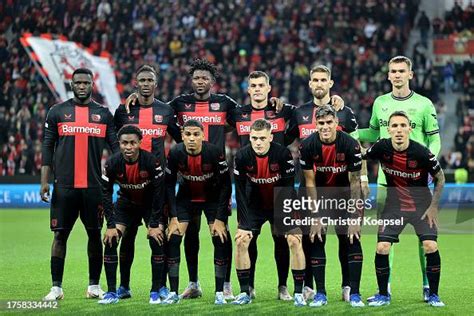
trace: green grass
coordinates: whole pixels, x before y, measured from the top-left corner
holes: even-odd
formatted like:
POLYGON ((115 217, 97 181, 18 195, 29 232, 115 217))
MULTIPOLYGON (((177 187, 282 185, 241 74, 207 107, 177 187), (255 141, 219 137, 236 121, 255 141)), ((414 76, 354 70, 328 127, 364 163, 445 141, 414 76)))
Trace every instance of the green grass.
MULTIPOLYGON (((63 286, 65 293, 65 299, 59 303, 59 308, 56 312, 65 313, 98 314, 106 311, 110 313, 144 313, 161 312, 176 314, 242 314, 308 314, 318 312, 328 313, 403 314, 429 314, 433 313, 459 315, 473 310, 474 235, 441 235, 439 241, 442 263, 442 273, 440 289, 440 296, 447 305, 444 309, 432 309, 421 301, 421 275, 418 260, 417 239, 411 235, 401 235, 401 244, 395 247, 395 263, 392 279, 393 300, 390 306, 383 308, 370 308, 366 307, 363 311, 352 309, 345 303, 340 301, 340 271, 337 255, 336 236, 329 236, 326 248, 328 257, 326 282, 327 286, 329 305, 318 310, 307 308, 294 309, 291 302, 276 301, 276 271, 273 256, 273 244, 267 224, 259 240, 259 257, 257 265, 256 282, 257 298, 250 306, 227 306, 217 307, 213 305, 214 289, 212 246, 208 231, 203 221, 201 236, 201 246, 199 268, 199 276, 205 295, 200 299, 183 301, 176 306, 149 306, 148 299, 150 280, 149 251, 144 229, 140 229, 137 241, 135 261, 132 270, 131 286, 133 291, 133 298, 111 306, 98 306, 97 301, 84 299, 87 285, 87 270, 86 237, 83 227, 78 220, 69 241, 63 286)), ((49 260, 52 234, 49 230, 49 213, 45 210, 0 210, 0 283, 2 287, 0 298, 2 305, 0 312, 4 312, 5 300, 39 300, 49 291, 50 283, 49 260)), ((364 298, 373 294, 377 290, 373 263, 374 259, 375 235, 364 235, 362 240, 365 257, 361 287, 361 292, 364 298)), ((183 255, 181 270, 180 291, 186 286, 188 279, 183 255)), ((238 289, 238 283, 234 272, 232 279, 235 293, 238 289)), ((232 226, 231 231, 235 232, 235 215, 231 219, 232 226)), ((287 284, 293 289, 291 273, 287 284)), ((102 287, 106 289, 105 278, 103 274, 102 279, 102 287)))

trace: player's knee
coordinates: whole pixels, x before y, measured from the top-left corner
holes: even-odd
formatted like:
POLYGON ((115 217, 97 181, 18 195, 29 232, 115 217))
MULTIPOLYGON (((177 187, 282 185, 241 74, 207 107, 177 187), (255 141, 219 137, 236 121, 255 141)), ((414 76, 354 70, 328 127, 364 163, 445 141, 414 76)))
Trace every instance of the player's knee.
POLYGON ((298 250, 302 249, 302 245, 301 238, 297 237, 299 236, 292 235, 288 235, 287 237, 287 241, 288 245, 292 252, 298 251, 298 250))
POLYGON ((55 231, 54 233, 54 237, 53 242, 56 244, 63 244, 65 245, 69 236, 70 232, 71 231, 65 230, 61 230, 59 231, 55 231))
POLYGON ((237 251, 242 252, 248 251, 248 250, 250 243, 250 238, 246 236, 244 236, 242 237, 237 239, 236 244, 237 251))
POLYGON ((101 231, 97 229, 88 229, 86 230, 89 240, 100 240, 101 238, 101 231))
POLYGON ((387 255, 388 255, 391 247, 391 243, 385 242, 380 242, 377 244, 377 248, 376 251, 378 254, 387 255))
POLYGON ((422 242, 423 244, 424 252, 427 254, 436 252, 438 249, 437 242, 435 241, 430 240, 426 240, 422 242))

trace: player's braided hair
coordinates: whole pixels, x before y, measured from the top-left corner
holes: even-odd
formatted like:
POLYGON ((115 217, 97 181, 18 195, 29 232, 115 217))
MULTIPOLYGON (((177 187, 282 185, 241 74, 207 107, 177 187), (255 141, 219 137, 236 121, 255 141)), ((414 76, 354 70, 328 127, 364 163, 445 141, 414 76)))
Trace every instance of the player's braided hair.
POLYGON ((271 130, 272 127, 270 122, 268 120, 264 119, 257 119, 257 120, 253 122, 250 128, 250 130, 258 131, 267 130, 271 130))
POLYGON ((190 65, 189 74, 190 76, 194 76, 193 75, 196 70, 200 70, 207 71, 211 74, 212 78, 215 79, 219 76, 218 71, 215 65, 209 62, 208 60, 204 59, 199 59, 199 58, 193 60, 190 65))
POLYGON ((332 115, 333 117, 337 117, 335 109, 330 105, 325 105, 318 108, 315 114, 315 118, 317 119, 325 116, 332 115))
POLYGON ((187 120, 183 125, 183 130, 187 127, 199 127, 203 132, 204 130, 204 128, 201 122, 198 121, 193 119, 189 119, 191 120, 187 120))
POLYGON ((128 124, 129 125, 124 125, 118 132, 118 138, 119 140, 122 135, 136 134, 140 141, 141 139, 142 141, 143 136, 141 131, 137 126, 128 124))

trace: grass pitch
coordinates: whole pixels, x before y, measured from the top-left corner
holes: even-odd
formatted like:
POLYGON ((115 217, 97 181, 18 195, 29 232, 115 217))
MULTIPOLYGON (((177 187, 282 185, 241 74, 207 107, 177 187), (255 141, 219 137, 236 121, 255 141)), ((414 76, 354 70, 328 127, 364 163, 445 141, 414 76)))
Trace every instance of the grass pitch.
MULTIPOLYGON (((115 305, 99 306, 96 300, 85 299, 88 278, 85 230, 78 220, 69 240, 63 285, 65 296, 57 310, 34 310, 35 313, 70 313, 93 314, 105 313, 128 314, 163 313, 176 314, 280 314, 312 314, 320 312, 331 314, 429 314, 456 315, 470 313, 474 310, 473 296, 474 292, 474 234, 459 235, 440 233, 439 244, 442 261, 440 296, 447 306, 441 309, 429 308, 421 299, 421 279, 416 236, 405 234, 401 236, 401 243, 395 246, 394 269, 392 273, 392 302, 389 307, 354 309, 342 301, 340 295, 340 269, 337 257, 337 236, 329 236, 326 246, 327 258, 327 273, 326 280, 329 304, 319 309, 296 308, 289 302, 276 301, 277 276, 273 255, 273 243, 267 223, 264 228, 258 242, 259 253, 256 276, 256 298, 251 305, 243 306, 213 306, 214 274, 212 244, 207 227, 203 221, 201 228, 201 245, 199 267, 199 277, 204 293, 203 298, 192 300, 182 300, 179 304, 171 306, 148 305, 150 281, 150 252, 143 227, 139 231, 136 246, 136 253, 131 277, 132 299, 124 300, 115 305)), ((6 300, 40 300, 50 290, 50 251, 52 235, 49 229, 49 212, 45 210, 12 210, 0 210, 0 283, 2 287, 0 294, 0 313, 6 312, 6 300)), ((361 293, 364 299, 376 292, 377 288, 373 263, 374 259, 376 236, 371 234, 362 236, 364 259, 361 287, 361 293)), ((188 280, 184 255, 182 251, 180 291, 184 289, 188 280)), ((240 287, 234 272, 232 278, 235 295, 240 287)), ((234 215, 230 220, 231 232, 235 233, 236 219, 234 215)), ((293 290, 291 272, 288 279, 288 287, 293 290)), ((106 289, 104 271, 101 280, 102 288, 106 289)))

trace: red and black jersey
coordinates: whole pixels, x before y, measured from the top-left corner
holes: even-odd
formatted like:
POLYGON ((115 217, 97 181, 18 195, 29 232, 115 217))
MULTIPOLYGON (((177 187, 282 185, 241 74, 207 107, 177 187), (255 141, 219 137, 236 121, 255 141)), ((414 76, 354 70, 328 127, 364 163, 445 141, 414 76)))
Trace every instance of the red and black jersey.
POLYGON ((294 107, 288 104, 285 104, 280 112, 276 112, 274 107, 269 104, 263 109, 254 109, 251 105, 247 105, 240 107, 236 107, 232 114, 232 123, 235 123, 235 126, 241 147, 246 146, 249 142, 250 127, 255 120, 260 119, 266 119, 271 122, 272 126, 273 142, 275 142, 284 145, 285 141, 285 131, 287 123, 291 118, 294 107))
POLYGON ((424 211, 431 201, 431 194, 428 185, 428 174, 435 175, 440 171, 441 167, 435 156, 432 154, 428 148, 415 141, 410 140, 408 148, 403 151, 396 151, 393 147, 391 139, 379 139, 367 152, 365 157, 380 161, 382 171, 384 172, 387 182, 388 192, 386 206, 404 211, 416 211, 420 209, 424 211), (393 190, 395 194, 389 194, 393 190), (392 188, 396 189, 390 190, 392 188))
POLYGON ((174 138, 176 142, 181 142, 181 134, 180 129, 177 123, 176 117, 173 109, 167 104, 155 99, 151 105, 145 106, 142 105, 130 106, 130 113, 126 113, 125 106, 121 104, 117 109, 114 116, 114 120, 117 131, 123 126, 130 124, 137 126, 142 131, 143 137, 141 148, 152 153, 159 158, 161 162, 165 162, 165 155, 164 142, 167 132, 174 138))
POLYGON ((107 143, 113 152, 118 152, 118 144, 113 121, 113 117, 107 108, 93 101, 84 105, 77 104, 71 99, 65 102, 54 105, 48 112, 45 123, 44 138, 42 146, 42 166, 53 166, 55 186, 66 188, 89 188, 101 186, 101 160, 103 151, 107 143))
POLYGON ((163 211, 165 187, 164 178, 164 171, 161 163, 154 155, 141 149, 136 162, 131 163, 126 161, 121 153, 117 153, 111 156, 106 162, 103 175, 103 203, 105 216, 107 220, 107 227, 115 227, 114 206, 112 198, 114 182, 119 185, 118 199, 132 203, 138 207, 152 210, 150 220, 149 227, 158 227, 163 211))
POLYGON ((196 203, 206 203, 209 205, 216 205, 217 209, 217 214, 216 218, 223 221, 227 219, 227 213, 229 201, 231 194, 231 180, 225 156, 222 150, 215 145, 208 142, 203 142, 201 153, 197 155, 192 155, 188 154, 183 143, 178 144, 170 150, 166 171, 167 174, 166 179, 171 217, 177 217, 176 203, 182 201, 188 201, 196 203), (181 180, 179 185, 178 194, 175 190, 178 174, 181 180))
POLYGON ((286 187, 292 191, 294 187, 294 178, 295 174, 294 161, 289 149, 277 143, 272 142, 269 150, 266 155, 261 156, 257 155, 250 145, 245 146, 237 152, 235 159, 235 164, 234 168, 236 191, 236 197, 239 225, 243 229, 250 229, 250 218, 254 212, 270 212, 274 210, 274 187, 286 187))
POLYGON ((236 101, 226 95, 220 94, 211 94, 209 99, 205 101, 197 100, 193 94, 183 94, 173 99, 169 104, 175 111, 179 125, 183 125, 187 120, 192 119, 196 120, 202 123, 204 127, 205 140, 217 146, 223 151, 225 150, 225 126, 227 121, 232 126, 236 125, 232 121, 232 112, 237 105, 236 101))
MULTIPOLYGON (((316 125, 315 114, 318 107, 313 101, 307 103, 298 107, 293 111, 293 115, 290 121, 287 133, 290 138, 295 139, 295 138, 304 139, 316 132, 316 125)), ((357 130, 358 126, 355 115, 351 108, 345 105, 340 111, 337 111, 337 115, 339 122, 338 129, 347 133, 350 134, 357 130)))
POLYGON ((323 143, 320 139, 318 131, 305 139, 300 146, 300 164, 303 170, 314 170, 315 176, 316 187, 345 187, 349 189, 350 185, 348 173, 351 172, 361 171, 362 159, 359 143, 345 132, 337 131, 336 140, 331 143, 323 143))

